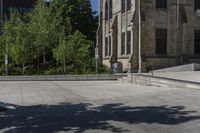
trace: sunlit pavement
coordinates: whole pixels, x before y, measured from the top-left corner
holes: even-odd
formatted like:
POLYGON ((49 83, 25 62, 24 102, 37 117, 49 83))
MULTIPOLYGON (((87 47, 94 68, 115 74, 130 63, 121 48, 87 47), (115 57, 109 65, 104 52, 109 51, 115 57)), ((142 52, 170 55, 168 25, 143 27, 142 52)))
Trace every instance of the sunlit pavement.
POLYGON ((0 82, 0 132, 10 133, 55 133, 59 132, 80 133, 108 133, 112 132, 119 133, 186 133, 200 133, 200 90, 177 88, 167 88, 153 87, 139 86, 127 84, 123 84, 117 81, 67 82, 51 81, 33 82, 0 82), (7 111, 2 107, 7 107, 7 111))

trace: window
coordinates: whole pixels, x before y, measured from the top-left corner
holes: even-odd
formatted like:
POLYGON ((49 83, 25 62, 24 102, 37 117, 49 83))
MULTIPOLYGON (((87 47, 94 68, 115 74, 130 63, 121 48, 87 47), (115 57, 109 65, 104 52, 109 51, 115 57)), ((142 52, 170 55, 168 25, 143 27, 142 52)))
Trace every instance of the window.
POLYGON ((110 0, 109 7, 109 19, 112 19, 112 9, 113 5, 112 0, 110 0))
POLYGON ((121 36, 121 55, 125 55, 125 32, 123 32, 121 36))
POLYGON ((107 37, 105 37, 105 56, 108 57, 106 56, 111 56, 111 36, 107 37))
POLYGON ((111 36, 109 36, 109 50, 108 55, 111 56, 111 36))
POLYGON ((127 11, 131 10, 131 4, 132 6, 131 1, 131 0, 127 0, 127 11))
POLYGON ((127 48, 126 53, 127 55, 131 54, 131 31, 128 31, 127 34, 127 48))
POLYGON ((194 52, 195 50, 195 54, 200 54, 200 30, 195 30, 194 35, 194 50, 195 48, 194 52))
POLYGON ((156 8, 167 8, 167 0, 156 0, 156 8))
POLYGON ((105 21, 108 21, 108 2, 106 0, 105 7, 105 21))
POLYGON ((105 37, 105 56, 108 56, 108 37, 105 37))
POLYGON ((165 29, 156 29, 156 54, 167 54, 167 30, 165 29))
POLYGON ((131 31, 127 31, 127 35, 125 32, 122 32, 121 37, 121 55, 127 55, 131 54, 131 31), (127 38, 127 43, 126 41, 127 38))
POLYGON ((200 0, 196 0, 194 1, 195 3, 194 2, 195 8, 194 6, 195 9, 195 13, 199 8, 200 10, 200 0))
POLYGON ((122 14, 125 13, 125 4, 126 0, 121 0, 121 6, 122 14))

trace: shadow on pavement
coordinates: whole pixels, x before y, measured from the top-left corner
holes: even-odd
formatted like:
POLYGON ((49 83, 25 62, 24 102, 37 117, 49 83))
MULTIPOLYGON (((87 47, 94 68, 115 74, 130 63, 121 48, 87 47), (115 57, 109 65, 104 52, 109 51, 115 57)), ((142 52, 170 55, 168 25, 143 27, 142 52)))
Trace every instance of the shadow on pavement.
POLYGON ((75 104, 66 103, 62 103, 59 105, 46 105, 24 106, 16 106, 16 109, 9 110, 5 112, 0 112, 0 131, 4 131, 6 133, 10 132, 21 133, 29 133, 27 132, 36 133, 52 133, 62 131, 79 133, 83 132, 87 130, 105 130, 118 133, 127 131, 122 128, 114 126, 111 122, 121 122, 131 124, 136 124, 145 123, 150 124, 154 123, 168 125, 175 125, 187 122, 194 120, 200 119, 200 115, 195 115, 196 111, 186 111, 185 106, 148 106, 134 107, 126 106, 122 104, 107 104, 97 107, 90 107, 93 105, 85 103, 75 104))
POLYGON ((6 111, 7 111, 7 109, 3 107, 0 106, 0 113, 6 111))

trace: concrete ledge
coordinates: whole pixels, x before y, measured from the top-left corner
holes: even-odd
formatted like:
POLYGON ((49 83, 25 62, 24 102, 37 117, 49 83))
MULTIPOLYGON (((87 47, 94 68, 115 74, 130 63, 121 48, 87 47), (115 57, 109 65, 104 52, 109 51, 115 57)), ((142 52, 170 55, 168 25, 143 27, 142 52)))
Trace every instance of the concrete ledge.
POLYGON ((167 78, 161 77, 157 77, 145 75, 133 74, 131 78, 130 74, 128 78, 126 78, 130 84, 130 82, 143 85, 157 86, 164 87, 172 87, 185 88, 200 89, 200 83, 196 82, 187 81, 174 79, 167 78))
POLYGON ((118 80, 116 79, 123 77, 120 75, 105 74, 102 74, 98 75, 43 75, 27 76, 0 76, 0 81, 88 81, 92 80, 90 81, 99 80, 118 80))
POLYGON ((190 64, 189 64, 177 66, 173 67, 167 68, 156 70, 152 71, 155 72, 179 72, 192 71, 196 71, 200 70, 200 64, 194 63, 190 64))

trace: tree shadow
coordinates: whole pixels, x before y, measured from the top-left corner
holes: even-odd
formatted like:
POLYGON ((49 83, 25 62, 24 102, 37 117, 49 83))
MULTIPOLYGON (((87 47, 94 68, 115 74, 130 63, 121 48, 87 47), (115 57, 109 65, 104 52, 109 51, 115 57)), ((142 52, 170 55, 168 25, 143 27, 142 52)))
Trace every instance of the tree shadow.
POLYGON ((168 125, 175 125, 195 120, 200 119, 200 115, 196 115, 197 111, 186 111, 185 106, 146 106, 136 107, 126 106, 122 104, 107 104, 97 107, 92 107, 92 105, 87 103, 72 104, 68 103, 62 103, 58 105, 46 105, 24 106, 17 106, 13 105, 16 109, 9 110, 5 112, 0 112, 0 132, 2 129, 6 133, 12 132, 19 133, 17 132, 24 133, 32 132, 43 133, 47 132, 52 133, 62 131, 70 131, 76 133, 81 133, 87 130, 105 130, 119 133, 127 131, 121 128, 117 127, 110 123, 111 121, 128 123, 129 124, 136 124, 145 123, 150 124, 154 123, 168 125))
POLYGON ((3 112, 8 110, 4 107, 1 107, 0 105, 0 112, 3 112))

